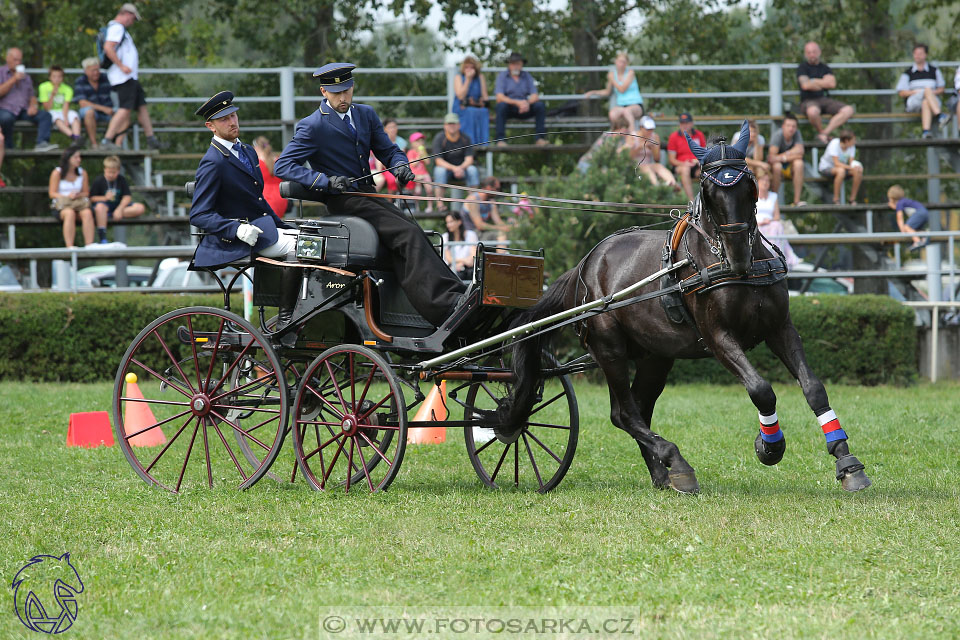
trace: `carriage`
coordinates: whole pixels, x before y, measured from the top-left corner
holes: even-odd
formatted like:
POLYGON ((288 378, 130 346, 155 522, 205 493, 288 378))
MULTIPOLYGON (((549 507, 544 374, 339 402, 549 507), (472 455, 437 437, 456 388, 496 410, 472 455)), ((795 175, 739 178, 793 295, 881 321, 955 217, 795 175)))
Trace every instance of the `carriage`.
MULTIPOLYGON (((483 350, 482 340, 503 331, 517 311, 536 303, 543 291, 543 252, 478 245, 474 278, 462 303, 441 327, 434 327, 414 310, 400 286, 373 226, 357 217, 330 216, 313 220, 301 219, 296 264, 256 256, 233 265, 237 271, 226 280, 211 272, 223 294, 223 308, 191 307, 174 310, 149 323, 130 344, 118 368, 112 405, 117 439, 124 454, 142 480, 174 492, 199 484, 224 484, 246 489, 268 474, 276 480, 295 481, 298 471, 313 489, 386 490, 400 471, 410 430, 442 426, 462 429, 468 457, 481 482, 490 487, 512 485, 544 492, 557 486, 570 466, 578 441, 578 407, 569 375, 578 365, 560 367, 545 353, 547 375, 538 389, 534 410, 525 428, 501 435, 490 428, 490 418, 510 391, 512 374, 503 349, 483 350), (278 332, 266 309, 278 306, 280 270, 293 266, 302 271, 301 288, 291 324, 278 332), (252 301, 260 320, 253 324, 231 310, 242 277, 252 281, 252 301), (413 419, 434 387, 441 392, 443 410, 413 419), (280 455, 285 442, 292 437, 293 461, 280 455)), ((297 184, 283 183, 284 196, 304 201, 315 197, 297 184)), ((440 235, 427 232, 442 253, 440 235)))

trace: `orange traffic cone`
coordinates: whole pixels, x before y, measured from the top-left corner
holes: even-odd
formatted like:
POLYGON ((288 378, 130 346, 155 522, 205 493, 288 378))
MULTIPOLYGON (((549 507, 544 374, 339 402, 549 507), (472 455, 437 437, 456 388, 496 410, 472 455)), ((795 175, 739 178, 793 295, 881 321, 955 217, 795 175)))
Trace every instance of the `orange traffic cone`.
MULTIPOLYGON (((439 386, 435 385, 427 396, 414 418, 414 422, 423 421, 442 421, 447 419, 448 413, 444 401, 446 394, 445 381, 441 381, 439 386)), ((432 444, 445 442, 445 427, 413 427, 408 430, 407 440, 408 444, 432 444)))
MULTIPOLYGON (((143 402, 126 402, 124 417, 124 429, 126 434, 136 433, 153 425, 158 422, 148 404, 143 402)), ((166 443, 166 437, 159 426, 129 438, 129 443, 134 446, 156 446, 166 443)), ((137 384, 137 377, 135 373, 131 372, 126 375, 126 398, 144 399, 144 397, 137 384)))

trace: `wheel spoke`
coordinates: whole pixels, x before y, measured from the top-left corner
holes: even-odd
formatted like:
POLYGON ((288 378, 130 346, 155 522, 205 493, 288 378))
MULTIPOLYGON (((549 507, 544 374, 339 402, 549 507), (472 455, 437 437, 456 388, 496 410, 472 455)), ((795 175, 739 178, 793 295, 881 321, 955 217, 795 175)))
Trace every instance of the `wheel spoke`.
POLYGON ((542 490, 544 486, 541 476, 533 455, 532 450, 530 446, 525 433, 522 435, 528 455, 536 476, 540 490, 542 490))
POLYGON ((329 408, 334 414, 336 416, 342 420, 344 417, 335 406, 323 395, 317 391, 311 386, 308 383, 305 388, 312 393, 325 404, 329 407, 329 408))
POLYGON ((532 426, 564 430, 570 430, 570 426, 566 425, 558 425, 546 423, 528 422, 527 425, 532 426))
POLYGON ((153 369, 142 363, 135 358, 131 357, 130 362, 139 366, 158 379, 162 382, 165 383, 179 392, 186 397, 191 397, 193 394, 180 387, 172 380, 160 374, 153 369))
POLYGON ((362 406, 366 396, 368 390, 373 380, 376 373, 377 368, 374 366, 371 370, 359 399, 354 406, 362 406))
POLYGON ((208 487, 213 488, 213 483, 211 463, 207 429, 207 420, 205 417, 202 422, 203 434, 203 440, 208 481, 208 487))
POLYGON ((372 414, 373 412, 385 403, 385 402, 393 397, 392 389, 381 400, 367 411, 361 416, 359 416, 358 420, 362 421, 372 414))
POLYGON ((178 480, 174 491, 178 494, 185 471, 192 452, 192 450, 200 425, 200 421, 198 418, 197 424, 194 429, 184 462, 182 466, 178 480))
POLYGON ((168 442, 144 471, 148 473, 175 441, 195 417, 191 415, 184 423, 173 437, 168 442))
POLYGON ((214 421, 213 426, 221 440, 240 475, 244 482, 249 478, 244 472, 235 455, 226 440, 218 426, 214 421))
MULTIPOLYGON (((239 393, 254 385, 263 383, 263 378, 258 378, 239 386, 211 398, 211 402, 216 402, 227 396, 239 393)), ((273 376, 274 372, 269 372, 267 376, 273 376)), ((222 379, 217 386, 219 388, 223 381, 222 379)))
POLYGON ((347 406, 344 399, 338 382, 332 366, 329 360, 326 360, 325 363, 328 374, 334 385, 334 389, 344 411, 344 414, 351 413, 350 409, 347 406))
POLYGON ((237 432, 262 447, 265 451, 269 451, 270 447, 265 444, 231 421, 224 416, 216 412, 211 410, 211 413, 225 423, 232 427, 237 432))
POLYGON ((524 435, 529 435, 534 441, 560 464, 563 464, 562 460, 548 447, 539 440, 533 433, 528 430, 524 435))
POLYGON ((495 468, 493 473, 490 478, 491 482, 495 482, 496 477, 510 449, 511 445, 507 444, 503 451, 499 461, 495 468))
POLYGON ((530 414, 531 416, 536 413, 548 406, 560 398, 565 396, 565 391, 562 391, 546 402, 537 407, 536 409, 532 410, 530 414))
POLYGON ((354 365, 355 357, 352 351, 348 353, 348 366, 350 377, 351 412, 355 412, 356 408, 355 388, 354 365))
POLYGON ((498 403, 498 397, 491 391, 486 382, 481 382, 480 385, 482 389, 486 392, 490 399, 494 400, 494 402, 498 403))
POLYGON ((353 459, 353 454, 356 443, 354 438, 350 436, 350 447, 348 455, 348 466, 350 467, 347 472, 346 477, 345 493, 348 493, 350 488, 351 480, 353 474, 351 470, 354 466, 353 459))
POLYGON ((475 450, 474 453, 477 457, 484 450, 490 446, 494 443, 498 441, 496 437, 494 437, 475 450))
MULTIPOLYGON (((362 447, 358 445, 357 451, 361 461, 361 467, 367 480, 371 492, 375 492, 375 488, 374 488, 364 456, 363 457, 362 447)), ((365 437, 365 433, 359 432, 362 437, 365 437)))
POLYGON ((514 454, 514 472, 515 486, 519 486, 519 443, 515 441, 514 454))
POLYGON ((213 396, 221 387, 223 385, 224 381, 228 379, 233 370, 240 361, 245 357, 247 352, 255 342, 251 339, 231 363, 218 382, 213 389, 208 392, 208 396, 213 396))
POLYGON ((194 339, 194 334, 192 324, 192 317, 188 314, 187 319, 188 334, 189 333, 195 372, 196 373, 197 389, 202 388, 202 381, 199 370, 199 362, 196 347, 196 343, 194 339))
POLYGON ((304 455, 304 460, 308 459, 314 455, 318 453, 324 448, 345 434, 341 432, 334 435, 328 440, 321 445, 319 441, 319 434, 317 434, 318 445, 317 449, 314 450, 309 453, 304 455))
POLYGON ((217 356, 224 326, 226 318, 222 317, 221 316, 218 328, 217 335, 206 376, 206 382, 210 380, 212 376, 214 363, 217 361, 217 356))
POLYGON ((188 409, 171 417, 140 430, 132 434, 128 434, 123 437, 128 440, 136 436, 158 427, 164 424, 172 421, 189 413, 191 411, 188 409))
POLYGON ((190 389, 192 393, 196 393, 196 391, 193 387, 188 378, 184 373, 179 363, 170 350, 168 346, 159 333, 155 329, 154 334, 166 353, 173 363, 184 382, 190 389))
POLYGON ((340 441, 340 443, 328 468, 321 481, 320 485, 321 489, 325 488, 326 482, 329 477, 335 466, 336 461, 343 449, 345 443, 346 437, 340 441))
POLYGON ((373 451, 377 453, 384 461, 388 466, 392 468, 393 464, 390 459, 386 457, 384 453, 374 444, 376 441, 371 439, 364 433, 360 431, 360 435, 370 444, 373 451))

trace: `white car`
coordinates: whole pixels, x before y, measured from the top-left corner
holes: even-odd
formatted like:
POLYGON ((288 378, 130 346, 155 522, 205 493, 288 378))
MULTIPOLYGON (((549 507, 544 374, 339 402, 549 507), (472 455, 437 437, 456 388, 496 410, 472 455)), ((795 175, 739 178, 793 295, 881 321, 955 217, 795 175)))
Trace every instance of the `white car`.
POLYGON ((16 275, 12 268, 7 265, 0 264, 0 291, 22 291, 23 288, 17 279, 16 275))

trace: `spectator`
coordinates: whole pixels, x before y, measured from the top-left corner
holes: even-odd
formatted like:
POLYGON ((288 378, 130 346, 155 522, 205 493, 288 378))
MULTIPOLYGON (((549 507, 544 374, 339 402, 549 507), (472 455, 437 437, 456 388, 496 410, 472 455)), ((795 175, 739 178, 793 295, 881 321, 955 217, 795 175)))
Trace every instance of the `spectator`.
POLYGON ((97 149, 99 145, 96 128, 98 123, 108 124, 114 112, 110 83, 102 76, 98 60, 94 57, 83 59, 82 66, 85 74, 78 78, 74 86, 74 95, 79 107, 79 115, 82 120, 91 144, 92 148, 97 149))
POLYGON ((118 108, 112 117, 101 145, 113 149, 117 148, 116 138, 125 132, 129 126, 132 112, 136 111, 140 123, 146 136, 147 145, 153 149, 161 149, 161 144, 154 134, 144 90, 138 80, 139 52, 128 29, 141 17, 135 5, 131 3, 124 3, 114 18, 108 24, 104 48, 105 56, 113 62, 107 73, 109 83, 118 96, 118 108))
POLYGON ((481 74, 481 64, 475 57, 467 55, 461 64, 460 73, 454 76, 454 90, 455 96, 452 111, 459 115, 463 132, 477 143, 484 144, 489 143, 489 112, 487 105, 489 98, 488 89, 485 77, 481 74))
POLYGON ((529 73, 523 70, 526 60, 519 52, 512 52, 507 61, 508 71, 500 72, 495 83, 496 107, 496 134, 498 146, 505 146, 506 122, 508 118, 528 119, 531 117, 535 118, 536 145, 550 144, 546 138, 545 120, 546 116, 546 108, 539 98, 537 83, 529 73))
POLYGON ((592 162, 592 158, 600 148, 606 145, 611 145, 619 152, 627 148, 627 136, 625 135, 630 133, 626 118, 619 115, 613 124, 611 133, 601 133, 592 144, 590 148, 581 156, 578 162, 578 168, 582 173, 586 173, 592 162))
POLYGON ((273 172, 274 163, 279 154, 273 150, 269 140, 264 136, 259 136, 253 140, 252 145, 258 157, 259 167, 264 181, 263 196, 277 216, 282 219, 289 209, 289 202, 280 195, 279 186, 281 181, 273 172))
POLYGON ((4 136, 6 148, 13 148, 13 125, 18 120, 28 120, 38 126, 35 151, 49 151, 57 148, 56 144, 50 144, 52 121, 49 112, 38 110, 38 103, 34 92, 32 79, 26 75, 22 59, 22 53, 20 49, 11 46, 6 53, 6 65, 0 67, 0 131, 4 136))
POLYGON ((802 206, 806 204, 801 198, 804 175, 804 169, 803 158, 805 151, 803 138, 799 130, 797 117, 788 113, 784 117, 781 129, 774 133, 770 141, 768 159, 771 171, 772 190, 779 192, 781 178, 792 179, 794 191, 793 206, 802 206))
POLYGON ((90 187, 90 200, 94 207, 94 217, 96 225, 97 242, 101 244, 107 244, 106 230, 109 219, 118 220, 137 217, 145 213, 145 206, 141 203, 133 203, 129 185, 124 176, 120 174, 121 164, 120 159, 116 156, 107 156, 103 161, 103 174, 95 179, 90 187))
MULTIPOLYGON (((460 131, 459 116, 453 113, 448 113, 444 119, 444 130, 435 136, 432 146, 432 154, 435 154, 434 183, 448 183, 453 180, 460 181, 465 181, 468 187, 477 187, 479 183, 479 175, 478 170, 474 163, 474 148, 470 147, 472 143, 471 139, 460 131)), ((438 198, 443 196, 443 189, 435 186, 435 194, 438 198)))
POLYGON ((472 280, 478 239, 477 233, 473 230, 464 228, 464 223, 460 216, 455 213, 450 212, 445 215, 445 223, 447 231, 442 234, 445 261, 458 276, 462 280, 468 281, 472 280), (467 243, 457 246, 450 246, 450 242, 467 243))
POLYGON ((64 71, 62 67, 54 65, 49 68, 48 80, 40 84, 38 88, 38 101, 45 110, 50 114, 52 122, 60 132, 71 138, 71 145, 77 145, 80 139, 80 118, 77 112, 69 108, 74 94, 73 89, 68 85, 63 83, 64 77, 64 71))
POLYGON ((493 176, 487 176, 482 183, 482 190, 468 195, 463 217, 465 229, 477 231, 481 240, 501 242, 506 241, 506 233, 510 228, 502 219, 498 211, 498 207, 493 194, 483 191, 500 191, 501 187, 500 180, 493 176))
MULTIPOLYGON (((610 108, 608 115, 612 127, 619 117, 625 118, 630 132, 637 132, 637 123, 643 115, 643 99, 640 93, 635 73, 632 69, 628 69, 629 58, 627 53, 621 51, 616 55, 614 68, 607 73, 607 83, 604 89, 586 91, 583 97, 600 96, 609 97, 612 91, 615 95, 615 105, 610 108)), ((637 142, 634 146, 639 146, 639 139, 637 142)))
MULTIPOLYGON (((749 169, 755 173, 761 168, 767 171, 768 167, 763 154, 766 143, 764 136, 760 134, 758 126, 755 120, 748 120, 750 140, 749 144, 746 150, 746 157, 745 159, 749 169)), ((731 140, 731 144, 735 144, 740 139, 740 132, 738 131, 731 140)))
MULTIPOLYGON (((922 229, 927 225, 930 213, 923 204, 914 200, 905 197, 904 189, 898 185, 892 185, 887 192, 889 208, 896 210, 896 220, 899 230, 903 233, 914 234, 922 229), (909 218, 904 222, 905 213, 909 218)), ((912 239, 914 243, 909 247, 909 251, 917 251, 929 244, 929 239, 914 235, 912 239)))
POLYGON ((819 162, 819 171, 822 175, 834 178, 833 189, 833 204, 840 204, 840 192, 842 184, 845 178, 852 178, 851 192, 848 200, 850 204, 855 204, 857 195, 863 176, 863 167, 861 163, 854 159, 856 151, 856 137, 851 131, 845 129, 840 132, 839 137, 832 140, 828 144, 819 162))
POLYGON ((392 142, 397 145, 401 151, 406 151, 408 144, 406 140, 398 135, 398 122, 393 118, 387 118, 383 123, 383 127, 385 132, 392 142))
POLYGON ((85 246, 91 246, 94 242, 94 221, 89 199, 90 185, 88 177, 81 167, 82 158, 79 147, 71 146, 63 152, 59 166, 53 169, 49 177, 48 194, 52 201, 53 214, 55 218, 62 221, 62 229, 65 247, 73 247, 75 243, 76 221, 80 218, 85 246))
MULTIPOLYGON (((415 175, 416 181, 413 192, 417 195, 423 194, 429 197, 434 197, 434 190, 432 185, 421 183, 430 182, 430 175, 429 168, 430 160, 426 159, 429 154, 424 144, 425 136, 420 132, 414 132, 409 139, 410 147, 406 154, 410 167, 415 175)), ((432 213, 433 209, 433 201, 428 201, 425 212, 432 213)))
MULTIPOLYGON (((769 171, 764 167, 759 167, 755 173, 757 179, 758 195, 756 210, 756 218, 760 232, 766 237, 784 235, 784 228, 781 217, 777 193, 770 190, 771 184, 771 177, 769 171)), ((800 262, 788 241, 781 239, 770 240, 783 252, 788 268, 792 268, 800 262)))
POLYGON ((951 99, 958 121, 960 123, 960 68, 959 66, 955 74, 954 81, 955 92, 951 99))
POLYGON ((896 87, 899 96, 905 99, 905 110, 909 113, 921 112, 922 138, 931 138, 933 117, 937 117, 937 124, 942 128, 949 120, 949 115, 941 112, 940 96, 945 91, 945 82, 941 71, 935 66, 927 62, 928 46, 918 42, 913 49, 914 64, 902 73, 896 87))
MULTIPOLYGON (((817 132, 816 137, 824 143, 829 142, 830 133, 846 122, 854 113, 853 107, 829 97, 829 90, 836 89, 836 79, 830 67, 820 60, 821 50, 817 42, 807 42, 804 48, 804 61, 798 66, 797 77, 800 90, 800 110, 807 118, 817 132), (821 121, 821 114, 832 115, 825 128, 821 121)), ((778 183, 774 171, 774 186, 778 183)))
MULTIPOLYGON (((0 168, 1 170, 5 154, 5 139, 1 131, 0 134, 0 168)), ((0 175, 0 188, 3 188, 7 186, 3 178, 1 173, 0 175)))
POLYGON ((706 147, 706 140, 704 134, 694 128, 692 115, 685 112, 679 115, 679 129, 671 134, 668 140, 668 161, 678 177, 684 191, 690 201, 694 199, 692 180, 700 175, 700 167, 699 162, 690 149, 685 137, 685 133, 702 146, 706 147))
POLYGON ((661 158, 660 137, 655 131, 655 121, 650 116, 643 116, 640 120, 640 125, 645 136, 650 142, 636 146, 631 151, 631 155, 637 162, 637 170, 649 179, 652 185, 665 184, 679 191, 679 187, 673 174, 664 166, 660 162, 661 158))

